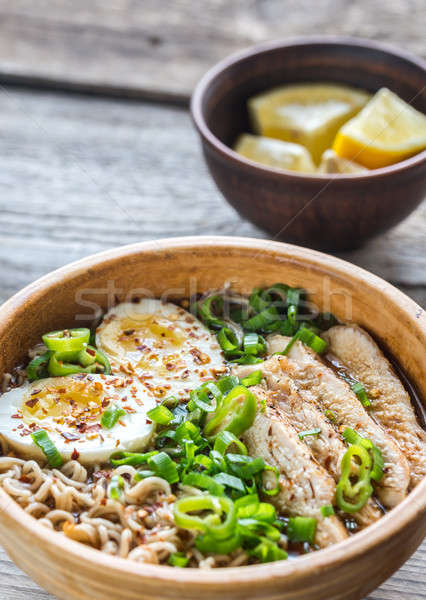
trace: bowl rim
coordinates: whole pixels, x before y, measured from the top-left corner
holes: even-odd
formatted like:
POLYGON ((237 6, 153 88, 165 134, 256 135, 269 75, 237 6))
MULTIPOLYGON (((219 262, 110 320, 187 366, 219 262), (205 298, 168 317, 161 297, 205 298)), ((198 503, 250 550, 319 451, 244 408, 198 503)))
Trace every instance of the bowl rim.
POLYGON ((232 66, 260 54, 266 54, 281 48, 288 48, 301 46, 305 47, 322 45, 341 46, 350 46, 380 51, 397 58, 406 60, 426 72, 426 61, 410 53, 389 44, 351 36, 322 35, 318 36, 300 36, 263 42, 238 51, 224 58, 209 69, 198 82, 191 97, 190 108, 192 119, 198 132, 204 141, 221 154, 223 158, 234 161, 246 171, 255 171, 260 175, 269 176, 275 179, 286 178, 299 182, 304 179, 314 182, 326 184, 333 181, 363 181, 375 179, 408 170, 426 162, 426 149, 413 156, 388 166, 377 169, 372 169, 367 172, 346 174, 336 173, 332 174, 304 173, 267 166, 243 157, 221 141, 213 133, 206 123, 202 108, 204 96, 214 80, 232 66))
MULTIPOLYGON (((93 568, 110 570, 118 575, 127 575, 141 580, 186 585, 196 582, 199 587, 214 585, 216 590, 224 592, 237 583, 245 584, 255 581, 264 585, 266 589, 291 577, 300 578, 349 561, 373 548, 404 529, 410 523, 426 512, 426 477, 401 503, 376 522, 354 536, 323 550, 300 557, 296 560, 227 568, 205 570, 194 568, 178 569, 163 565, 142 564, 107 554, 65 537, 39 523, 39 521, 24 511, 4 490, 0 488, 0 513, 6 513, 16 528, 25 529, 41 545, 54 549, 59 557, 63 552, 73 561, 77 562, 83 559, 93 568)), ((0 326, 6 325, 14 315, 25 309, 25 304, 30 297, 37 297, 53 291, 55 287, 97 267, 132 257, 137 259, 147 253, 219 249, 262 253, 269 252, 283 259, 313 264, 319 269, 331 271, 335 276, 356 278, 360 284, 379 288, 393 303, 397 303, 421 333, 426 331, 426 314, 415 302, 386 281, 351 263, 314 250, 280 242, 244 237, 218 236, 190 236, 149 241, 118 247, 88 256, 51 272, 25 287, 0 306, 0 326)))

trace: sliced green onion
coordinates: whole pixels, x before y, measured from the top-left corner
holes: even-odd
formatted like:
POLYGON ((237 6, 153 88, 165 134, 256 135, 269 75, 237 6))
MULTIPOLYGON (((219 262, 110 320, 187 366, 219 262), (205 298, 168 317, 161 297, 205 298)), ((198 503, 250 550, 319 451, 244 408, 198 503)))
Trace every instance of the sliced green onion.
POLYGON ((371 403, 368 397, 367 393, 363 384, 359 382, 354 382, 351 386, 352 391, 355 393, 362 405, 366 408, 370 407, 371 403))
POLYGON ((260 504, 259 498, 257 494, 250 494, 241 497, 234 501, 235 507, 237 514, 237 518, 246 518, 253 517, 257 511, 260 504))
POLYGON ((243 479, 249 479, 258 473, 264 471, 266 466, 264 460, 260 457, 252 458, 244 455, 236 454, 227 454, 225 458, 233 474, 243 479))
POLYGON ((243 323, 244 329, 252 331, 264 330, 271 322, 276 321, 278 314, 277 309, 273 306, 269 306, 254 316, 243 323))
POLYGON ((76 328, 74 329, 68 329, 50 332, 42 336, 43 343, 45 344, 48 349, 57 352, 79 351, 89 344, 90 330, 86 328, 76 328))
POLYGON ((238 523, 240 527, 247 529, 251 532, 260 535, 265 535, 269 539, 276 542, 281 538, 281 534, 279 530, 271 525, 270 523, 264 521, 260 521, 256 519, 248 518, 244 519, 239 519, 238 523))
POLYGON ((297 331, 281 354, 287 355, 295 343, 299 340, 316 352, 316 353, 321 354, 326 350, 327 346, 327 342, 307 328, 303 327, 297 331))
POLYGON ((314 429, 302 431, 298 435, 299 439, 303 440, 305 437, 312 436, 317 436, 321 434, 321 428, 312 428, 314 429))
POLYGON ((26 369, 26 374, 29 381, 33 381, 38 379, 50 377, 47 368, 52 352, 48 351, 41 355, 37 356, 31 360, 26 369))
POLYGON ((163 425, 168 425, 173 419, 173 413, 165 406, 162 404, 155 407, 147 412, 147 417, 154 422, 163 425))
POLYGON ((241 539, 239 533, 237 532, 226 539, 216 539, 214 535, 209 534, 199 535, 195 540, 195 545, 197 549, 205 554, 218 554, 225 555, 229 554, 241 546, 241 539))
POLYGON ((243 481, 239 478, 234 476, 223 472, 218 474, 213 477, 214 481, 218 483, 236 490, 241 492, 245 492, 245 487, 243 481))
POLYGON ((211 477, 202 473, 189 473, 183 477, 181 483, 185 485, 196 487, 207 490, 211 494, 214 496, 222 496, 224 493, 225 487, 221 484, 216 481, 211 477))
POLYGON ((212 295, 205 299, 198 302, 197 306, 199 315, 202 321, 210 328, 216 329, 220 329, 226 327, 226 323, 215 314, 214 315, 213 309, 217 309, 219 312, 223 312, 223 306, 224 302, 222 297, 218 294, 216 295, 212 295))
POLYGON ((231 354, 236 351, 240 349, 240 344, 234 331, 233 331, 228 327, 223 327, 217 334, 217 338, 220 345, 225 354, 231 354))
POLYGON ((209 395, 207 390, 203 388, 199 388, 190 392, 190 400, 188 404, 188 410, 192 412, 197 408, 204 412, 214 412, 215 407, 210 401, 209 395))
POLYGON ((110 484, 109 484, 107 493, 110 498, 118 501, 122 501, 124 488, 124 480, 122 476, 118 475, 114 475, 111 480, 110 484))
POLYGON ((331 410, 327 410, 325 411, 325 415, 332 423, 336 423, 337 419, 337 418, 336 414, 332 411, 331 410))
POLYGON ((170 566, 182 568, 186 567, 189 561, 189 559, 184 553, 180 552, 175 552, 177 553, 173 553, 169 556, 168 563, 170 566))
POLYGON ((263 359, 249 354, 244 354, 240 357, 232 360, 233 363, 245 365, 253 364, 257 364, 263 362, 263 359))
POLYGON ((190 421, 185 421, 177 427, 176 432, 175 438, 178 443, 181 444, 185 441, 193 441, 196 443, 202 442, 202 438, 199 427, 190 421))
POLYGON ((335 514, 335 513, 334 509, 332 505, 323 505, 320 510, 321 510, 321 513, 324 518, 327 518, 335 514))
POLYGON ((112 429, 116 425, 120 418, 126 415, 125 410, 121 408, 114 404, 111 404, 104 412, 101 417, 101 426, 105 429, 112 429))
POLYGON ((290 541, 295 542, 305 542, 312 544, 314 540, 317 522, 315 518, 298 516, 296 517, 290 517, 287 528, 287 536, 290 541))
POLYGON ((145 453, 122 452, 120 451, 111 455, 110 460, 111 464, 116 467, 124 465, 128 465, 135 466, 147 463, 148 459, 154 455, 158 454, 158 451, 153 451, 145 453))
POLYGON ((63 464, 63 460, 61 455, 52 441, 45 430, 41 429, 32 433, 31 436, 36 445, 40 448, 45 455, 47 459, 48 463, 51 468, 60 468, 63 464))
POLYGON ((248 387, 252 386, 257 385, 261 382, 263 375, 262 371, 260 370, 256 370, 251 373, 246 377, 242 379, 241 380, 241 385, 248 387))
POLYGON ((164 479, 171 484, 175 483, 179 481, 179 475, 177 470, 176 463, 169 457, 167 453, 163 452, 160 452, 155 454, 148 458, 147 463, 150 468, 155 472, 157 476, 164 479))
POLYGON ((261 537, 259 543, 252 549, 247 552, 253 556, 254 556, 263 563, 268 562, 272 562, 280 560, 286 560, 288 556, 287 552, 280 548, 272 541, 265 537, 261 537))
POLYGON ((266 342, 263 337, 256 333, 246 333, 244 336, 243 345, 245 354, 252 355, 264 354, 266 351, 266 342))
POLYGON ((273 496, 277 495, 280 491, 281 487, 280 486, 280 474, 277 468, 273 466, 267 465, 265 465, 264 473, 268 472, 268 471, 272 472, 275 476, 276 479, 274 487, 270 488, 265 487, 265 485, 262 486, 261 491, 265 494, 269 496, 273 496))
POLYGON ((223 377, 216 382, 216 386, 218 387, 222 394, 222 395, 226 395, 228 393, 235 387, 239 384, 239 380, 237 376, 229 375, 223 377))
POLYGON ((225 455, 227 451, 230 446, 235 445, 241 453, 241 454, 246 455, 248 454, 248 450, 244 443, 239 440, 234 434, 229 431, 222 431, 216 436, 214 443, 214 447, 213 449, 223 455, 225 455))
POLYGON ((155 476, 155 472, 151 470, 140 470, 135 474, 133 478, 135 482, 138 482, 149 477, 155 476))

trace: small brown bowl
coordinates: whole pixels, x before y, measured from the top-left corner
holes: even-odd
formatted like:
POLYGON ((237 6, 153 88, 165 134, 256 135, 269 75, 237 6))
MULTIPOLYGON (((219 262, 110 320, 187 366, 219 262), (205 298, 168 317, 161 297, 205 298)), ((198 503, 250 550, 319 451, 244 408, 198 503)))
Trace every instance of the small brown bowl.
MULTIPOLYGON (((237 292, 248 293, 255 287, 282 281, 294 286, 304 286, 309 292, 310 298, 320 310, 330 310, 343 320, 352 320, 367 328, 397 362, 426 404, 426 315, 413 301, 386 282, 347 262, 307 249, 265 240, 218 237, 195 237, 147 242, 108 251, 71 264, 40 279, 17 294, 0 308, 0 376, 25 359, 27 349, 39 340, 43 332, 72 325, 87 326, 97 306, 106 309, 115 293, 119 300, 144 293, 174 299, 220 287, 228 280, 237 292)), ((184 569, 136 563, 108 555, 69 539, 47 528, 27 513, 0 488, 0 542, 14 561, 38 583, 63 600, 269 600, 360 600, 398 569, 418 547, 426 532, 426 478, 403 502, 365 530, 332 547, 291 560, 259 565, 210 570, 184 569)))
POLYGON ((409 215, 423 199, 426 191, 426 151, 394 165, 366 173, 349 175, 309 175, 266 167, 244 158, 231 149, 238 135, 251 130, 246 104, 248 98, 279 85, 298 82, 338 82, 374 92, 386 86, 421 111, 426 113, 426 77, 425 62, 377 43, 349 38, 316 37, 299 39, 289 42, 273 42, 250 48, 226 59, 211 69, 200 81, 192 97, 191 109, 194 122, 201 137, 204 155, 212 177, 225 198, 241 215, 279 239, 317 248, 331 250, 345 250, 357 247, 365 241, 387 230, 409 215))

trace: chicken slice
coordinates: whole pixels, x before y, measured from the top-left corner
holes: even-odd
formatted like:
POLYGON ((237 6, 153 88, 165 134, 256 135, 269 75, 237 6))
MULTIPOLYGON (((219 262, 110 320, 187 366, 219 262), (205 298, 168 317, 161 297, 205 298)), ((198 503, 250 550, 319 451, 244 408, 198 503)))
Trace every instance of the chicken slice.
MULTIPOLYGON (((368 438, 381 450, 385 464, 384 474, 381 480, 377 483, 376 492, 379 499, 385 507, 392 508, 404 499, 407 493, 410 475, 408 462, 396 443, 367 413, 348 384, 336 375, 332 369, 326 366, 310 348, 298 341, 292 347, 288 355, 279 357, 281 368, 290 378, 294 380, 302 396, 305 390, 310 391, 323 408, 330 410, 335 414, 337 425, 352 428, 363 436, 368 438)), ((272 353, 282 351, 286 346, 290 339, 284 336, 274 335, 268 337, 268 351, 272 353)))
MULTIPOLYGON (((342 458, 347 449, 340 435, 324 414, 324 410, 319 407, 308 390, 304 390, 304 398, 300 395, 294 382, 281 370, 280 357, 273 357, 260 364, 238 366, 232 370, 241 378, 247 376, 251 371, 261 369, 268 388, 271 392, 269 396, 269 402, 285 415, 291 423, 297 434, 314 429, 320 429, 320 434, 303 437, 303 442, 308 445, 314 457, 318 462, 333 478, 336 483, 339 481, 341 473, 340 467, 342 458)), ((379 519, 383 515, 374 500, 370 498, 365 506, 358 512, 352 515, 360 526, 365 527, 379 519)))
POLYGON ((426 433, 418 423, 410 397, 391 365, 369 334, 357 326, 352 325, 348 326, 341 325, 330 328, 323 336, 329 344, 329 349, 348 369, 351 375, 364 385, 371 399, 372 405, 368 410, 392 437, 396 440, 409 462, 411 469, 411 483, 413 487, 419 483, 426 474, 426 433))
POLYGON ((343 524, 336 515, 324 518, 320 508, 325 505, 333 505, 335 496, 335 483, 329 474, 316 462, 307 446, 301 442, 287 417, 276 407, 271 404, 269 396, 260 386, 255 386, 250 389, 259 400, 265 400, 265 412, 259 410, 252 427, 244 433, 243 438, 251 456, 261 457, 269 464, 276 467, 280 474, 280 491, 278 495, 270 497, 270 501, 274 503, 278 510, 285 515, 312 517, 317 520, 315 543, 322 548, 347 538, 348 534, 343 524))

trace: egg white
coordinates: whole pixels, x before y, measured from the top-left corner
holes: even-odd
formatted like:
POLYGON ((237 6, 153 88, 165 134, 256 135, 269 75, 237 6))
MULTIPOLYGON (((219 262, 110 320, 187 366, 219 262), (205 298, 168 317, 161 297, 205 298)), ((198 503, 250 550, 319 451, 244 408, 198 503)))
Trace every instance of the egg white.
POLYGON ((189 391, 195 389, 204 381, 220 376, 227 371, 222 352, 215 336, 194 316, 182 308, 171 303, 164 303, 156 299, 143 299, 137 303, 121 303, 109 311, 98 328, 96 337, 97 345, 109 358, 114 372, 119 371, 136 375, 148 392, 158 399, 170 396, 174 396, 180 399, 188 396, 189 391))
POLYGON ((31 434, 35 430, 44 429, 64 459, 76 458, 83 464, 99 464, 107 461, 113 452, 143 450, 149 442, 153 432, 153 424, 147 417, 147 411, 156 405, 155 399, 145 391, 137 379, 127 376, 79 375, 43 379, 14 388, 0 396, 0 432, 14 449, 25 458, 44 459, 44 454, 32 439, 31 434), (123 409, 126 413, 112 429, 104 429, 100 424, 102 413, 111 403, 123 409), (50 411, 42 408, 46 406, 48 401, 53 407, 50 411), (90 395, 94 389, 96 396, 90 395))

